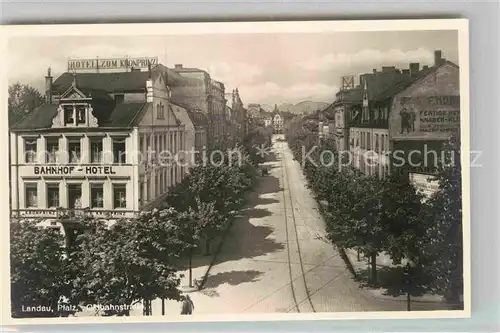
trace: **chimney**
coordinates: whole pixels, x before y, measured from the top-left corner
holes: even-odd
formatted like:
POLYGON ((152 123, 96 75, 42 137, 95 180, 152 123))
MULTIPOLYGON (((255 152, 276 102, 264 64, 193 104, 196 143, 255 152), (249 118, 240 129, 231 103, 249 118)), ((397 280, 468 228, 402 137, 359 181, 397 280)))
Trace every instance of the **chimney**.
POLYGON ((183 65, 182 64, 176 64, 173 66, 177 69, 179 69, 183 68, 183 65))
POLYGON ((436 66, 441 64, 443 60, 442 57, 442 51, 440 50, 435 50, 434 55, 434 65, 436 66))
POLYGON ((377 69, 373 69, 373 73, 377 73, 377 69))
POLYGON ((429 66, 428 65, 424 65, 422 69, 425 70, 429 68, 429 66))
POLYGON ((402 72, 402 74, 407 75, 411 74, 410 73, 409 69, 403 69, 402 72))
POLYGON ((45 78, 45 99, 46 103, 51 103, 52 99, 52 88, 53 78, 51 75, 51 68, 49 67, 47 71, 47 75, 45 78))
POLYGON ((395 66, 383 66, 382 68, 382 72, 384 73, 388 73, 395 72, 395 66))
POLYGON ((418 63, 410 63, 409 66, 410 71, 410 75, 412 76, 419 72, 420 64, 418 63))

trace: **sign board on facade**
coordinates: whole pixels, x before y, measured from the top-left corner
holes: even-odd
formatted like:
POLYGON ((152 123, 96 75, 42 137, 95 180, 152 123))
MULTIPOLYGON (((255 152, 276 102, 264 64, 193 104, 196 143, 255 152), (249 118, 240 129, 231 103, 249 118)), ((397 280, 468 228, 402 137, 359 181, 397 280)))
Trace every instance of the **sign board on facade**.
POLYGON ((458 67, 451 65, 445 65, 423 79, 416 82, 393 98, 389 118, 390 140, 445 140, 454 132, 458 132, 460 128, 460 96, 459 73, 458 67))
POLYGON ((436 180, 431 176, 427 174, 417 173, 410 173, 409 176, 410 181, 418 190, 422 191, 424 195, 428 198, 433 194, 437 192, 439 188, 439 184, 437 180, 436 180))
POLYGON ((405 96, 395 99, 394 103, 400 106, 392 109, 391 114, 392 139, 410 139, 416 137, 426 137, 430 139, 435 138, 447 137, 452 133, 458 131, 460 127, 460 96, 420 96, 416 97, 410 96, 405 96))
POLYGON ((116 174, 112 166, 87 166, 78 168, 74 166, 34 166, 34 175, 70 175, 74 172, 82 172, 88 175, 109 175, 116 174))
POLYGON ((149 65, 153 66, 158 64, 158 57, 141 57, 137 58, 112 58, 98 59, 100 58, 92 59, 68 59, 68 71, 110 69, 142 68, 148 68, 149 65))

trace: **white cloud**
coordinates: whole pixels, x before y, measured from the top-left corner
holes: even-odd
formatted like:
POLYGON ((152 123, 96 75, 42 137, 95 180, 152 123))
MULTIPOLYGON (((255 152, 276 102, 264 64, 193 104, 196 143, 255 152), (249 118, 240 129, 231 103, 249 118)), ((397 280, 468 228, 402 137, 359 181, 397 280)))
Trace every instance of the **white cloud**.
POLYGON ((219 61, 217 62, 210 63, 207 69, 213 79, 224 82, 226 86, 231 87, 235 87, 239 85, 243 85, 250 84, 256 81, 259 75, 263 74, 263 70, 257 66, 246 63, 238 62, 231 63, 219 61))
POLYGON ((299 66, 307 70, 320 71, 330 70, 348 72, 356 68, 370 66, 375 68, 386 65, 391 66, 397 64, 404 64, 412 62, 429 63, 433 63, 433 52, 424 48, 418 48, 407 52, 397 49, 392 49, 385 51, 370 49, 364 49, 355 53, 331 53, 314 60, 300 63, 299 66))

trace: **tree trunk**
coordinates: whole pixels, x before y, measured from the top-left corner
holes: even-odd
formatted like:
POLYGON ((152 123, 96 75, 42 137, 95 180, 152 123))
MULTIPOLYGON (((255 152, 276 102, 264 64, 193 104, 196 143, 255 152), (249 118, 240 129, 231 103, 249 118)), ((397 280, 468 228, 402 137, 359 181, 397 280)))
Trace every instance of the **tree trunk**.
POLYGON ((377 283, 377 278, 376 259, 377 255, 376 253, 372 253, 370 256, 371 269, 370 272, 370 281, 372 285, 376 285, 377 283))
POLYGON ((192 260, 193 252, 191 248, 189 256, 189 287, 193 287, 192 284, 192 260))
POLYGON ((205 237, 205 255, 208 255, 206 256, 210 255, 210 241, 208 237, 205 237))

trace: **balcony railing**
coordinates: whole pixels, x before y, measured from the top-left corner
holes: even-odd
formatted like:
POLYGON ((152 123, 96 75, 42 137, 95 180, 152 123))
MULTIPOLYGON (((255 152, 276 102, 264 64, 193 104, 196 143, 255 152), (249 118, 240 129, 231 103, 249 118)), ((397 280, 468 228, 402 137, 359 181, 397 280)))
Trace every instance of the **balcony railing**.
POLYGON ((136 212, 129 210, 92 210, 88 208, 80 209, 68 209, 64 208, 50 209, 38 209, 35 208, 31 209, 27 209, 11 210, 11 218, 21 218, 25 217, 36 218, 48 218, 68 220, 79 219, 86 217, 101 218, 109 218, 132 217, 136 215, 136 212))

